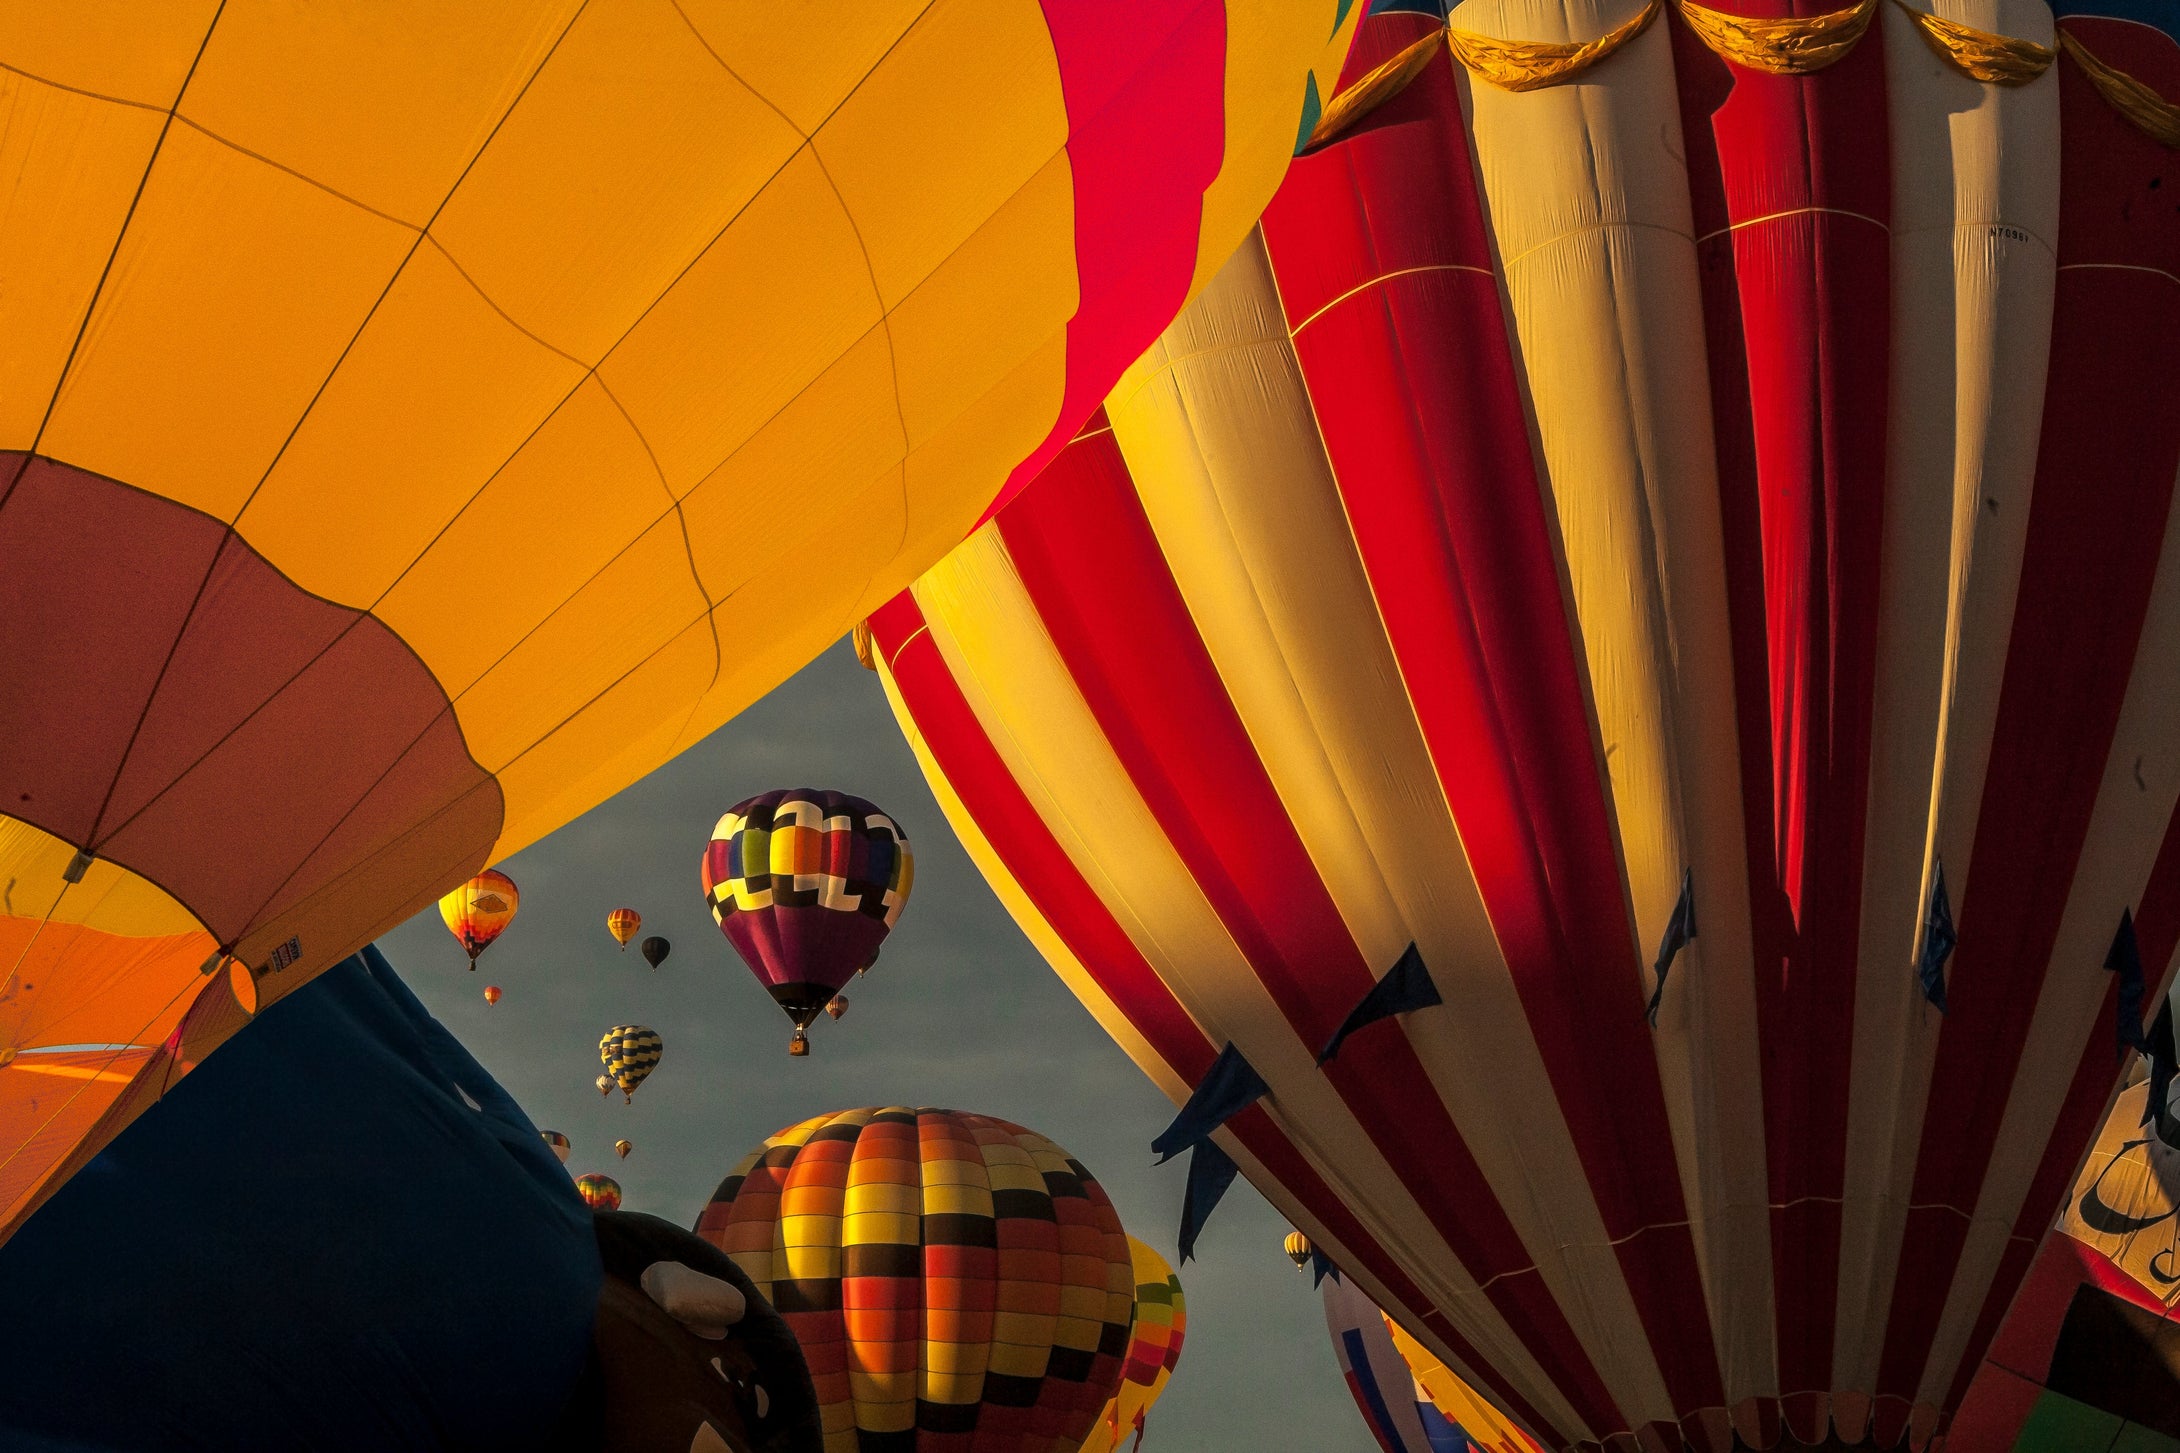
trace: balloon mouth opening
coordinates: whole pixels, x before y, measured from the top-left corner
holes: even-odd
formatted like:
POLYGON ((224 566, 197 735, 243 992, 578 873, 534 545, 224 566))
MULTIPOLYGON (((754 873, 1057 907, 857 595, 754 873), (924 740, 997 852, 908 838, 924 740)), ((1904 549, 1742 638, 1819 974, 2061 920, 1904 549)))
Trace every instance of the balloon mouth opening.
POLYGON ((798 1034, 809 1027, 825 1010, 827 1004, 835 997, 837 987, 811 982, 767 985, 770 994, 795 1024, 798 1034))

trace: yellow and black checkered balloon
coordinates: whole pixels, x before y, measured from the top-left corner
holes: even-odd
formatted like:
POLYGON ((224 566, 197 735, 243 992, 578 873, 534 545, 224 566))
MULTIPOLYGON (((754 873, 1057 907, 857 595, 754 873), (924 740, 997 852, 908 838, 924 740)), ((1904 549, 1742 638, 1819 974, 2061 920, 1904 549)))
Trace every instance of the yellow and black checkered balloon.
POLYGON ((608 1074, 623 1091, 626 1099, 632 1103, 633 1092, 658 1065, 663 1055, 663 1040, 656 1031, 641 1025, 618 1025, 608 1030, 599 1040, 599 1052, 608 1074))

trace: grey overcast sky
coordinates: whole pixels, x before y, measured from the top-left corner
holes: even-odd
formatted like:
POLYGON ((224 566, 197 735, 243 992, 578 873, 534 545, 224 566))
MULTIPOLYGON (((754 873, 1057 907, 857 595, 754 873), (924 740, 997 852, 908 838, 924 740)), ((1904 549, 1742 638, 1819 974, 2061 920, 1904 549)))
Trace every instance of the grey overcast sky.
MULTIPOLYGON (((878 683, 843 641, 707 740, 501 866, 522 891, 518 918, 471 972, 434 909, 407 922, 380 942, 406 981, 542 1126, 572 1138, 571 1174, 602 1169, 623 1184, 626 1206, 688 1225, 737 1158, 771 1132, 822 1111, 889 1103, 941 1106, 998 1115, 1046 1133, 1088 1166, 1109 1192, 1128 1230, 1173 1260, 1185 1162, 1153 1168, 1149 1145, 1173 1107, 1084 1011, 1015 926, 955 839, 894 722, 878 683), (917 857, 915 891, 876 968, 849 987, 850 1013, 812 1028, 813 1055, 788 1059, 790 1026, 712 923, 698 883, 699 856, 715 820, 731 804, 764 789, 802 785, 840 788, 874 800, 905 826, 917 857), (648 1023, 664 1037, 664 1060, 630 1105, 595 1091, 600 1033, 618 1022, 648 1023), (656 973, 634 949, 618 952, 603 923, 609 910, 626 904, 675 947, 656 973), (637 1148, 617 1162, 611 1144, 625 1135, 637 1148), (485 984, 505 990, 497 1007, 483 1003, 485 984)), ((1287 1223, 1244 1181, 1236 1182, 1180 1273, 1190 1314, 1182 1362, 1148 1424, 1145 1453, 1224 1453, 1225 1449, 1371 1453, 1376 1447, 1342 1383, 1317 1296, 1280 1253, 1287 1223)))

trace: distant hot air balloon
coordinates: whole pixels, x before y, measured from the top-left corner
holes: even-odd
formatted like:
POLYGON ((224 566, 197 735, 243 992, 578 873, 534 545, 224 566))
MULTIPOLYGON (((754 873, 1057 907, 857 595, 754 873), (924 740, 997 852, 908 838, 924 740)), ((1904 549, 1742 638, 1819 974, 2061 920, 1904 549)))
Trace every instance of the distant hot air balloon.
POLYGON ((1133 1319, 1120 1387, 1106 1405, 1081 1448, 1081 1453, 1111 1453, 1132 1438, 1139 1445, 1149 1410, 1161 1396, 1177 1365, 1186 1331, 1186 1305, 1179 1279, 1161 1255, 1132 1235, 1128 1238, 1135 1285, 1133 1319))
POLYGON ((904 907, 913 885, 913 857, 904 832, 872 803, 844 793, 814 789, 786 789, 764 793, 735 805, 717 822, 701 862, 701 879, 706 899, 723 933, 796 1027, 789 1053, 808 1053, 805 1029, 858 969, 870 963, 904 907))
POLYGON ((826 649, 861 601, 909 581, 1066 438, 1258 215, 1336 74, 1363 7, 1278 0, 1206 0, 1157 24, 1101 26, 1088 11, 848 4, 819 25, 777 5, 311 5, 150 7, 122 46, 94 7, 59 5, 33 27, 0 26, 9 106, 63 107, 67 119, 9 132, 0 203, 15 241, 0 267, 0 885, 0 957, 44 1002, 5 1036, 23 1057, 0 1070, 0 1236, 237 1026, 468 877, 641 778, 826 649), (39 1050, 116 1043, 58 1121, 39 1050), (400 125, 356 129, 337 118, 400 114, 400 125), (244 978, 196 971, 224 951, 244 978))
POLYGON ((502 990, 497 985, 487 985, 483 992, 483 997, 488 1005, 496 1005, 502 997, 502 990))
POLYGON ((615 1079, 610 1075, 601 1075, 594 1081, 602 1096, 609 1095, 615 1086, 615 1079))
POLYGON ((666 938, 654 935, 645 938, 640 945, 640 951, 651 967, 655 969, 663 963, 671 952, 671 943, 666 938))
POLYGON ((632 908, 622 907, 614 910, 607 916, 608 931, 624 950, 641 925, 641 915, 632 908))
POLYGON ((972 1445, 989 1453, 1046 1453, 1079 1445, 1120 1383, 1135 1283, 1127 1238, 1102 1188, 1085 1168, 1040 1134, 991 1117, 945 1110, 886 1107, 824 1114, 772 1135, 729 1172, 699 1217, 697 1233, 735 1259, 786 1317, 808 1358, 830 1446, 949 1447, 972 1445), (934 1442, 918 1442, 918 1428, 934 1430, 934 1442))
POLYGON ((625 1159, 634 1148, 632 1141, 624 1138, 615 1141, 614 1147, 618 1157, 625 1159))
POLYGON ((1299 1231, 1290 1231, 1284 1239, 1284 1252, 1297 1269, 1306 1268, 1311 1258, 1313 1247, 1307 1236, 1299 1231))
POLYGON ((825 1003, 825 1012, 836 1021, 846 1013, 850 1005, 848 997, 837 993, 825 1003))
POLYGON ((612 1084, 617 1084, 631 1103, 633 1092, 657 1066, 662 1056, 663 1041, 656 1031, 641 1025, 618 1025, 608 1030, 599 1040, 599 1054, 612 1084))
POLYGON ((489 869, 439 899, 439 907, 444 923, 465 949, 472 972, 479 955, 500 936, 516 914, 519 904, 519 893, 514 882, 503 873, 489 869))
POLYGON ((1229 1048, 1270 1088, 1224 1142, 1245 1175, 1429 1345, 1555 1445, 1685 1439, 1699 1448, 1935 1438, 1985 1353, 2117 1083, 2108 947, 2131 911, 2150 994, 2171 970, 2180 906, 2180 211, 2174 208, 2180 9, 2096 0, 1974 7, 1721 0, 1667 4, 1470 0, 1449 32, 1441 5, 1369 6, 1338 96, 1250 236, 1041 477, 870 619, 875 661, 961 839, 1070 986, 1158 1082, 1185 1096, 1229 1048))
POLYGON ((621 1204, 622 1192, 619 1183, 610 1177, 599 1173, 587 1173, 576 1180, 576 1189, 588 1206, 595 1210, 617 1210, 621 1204))
POLYGON ((552 1147, 554 1153, 560 1162, 565 1164, 571 1152, 571 1142, 565 1134, 556 1130, 540 1130, 541 1138, 552 1147))

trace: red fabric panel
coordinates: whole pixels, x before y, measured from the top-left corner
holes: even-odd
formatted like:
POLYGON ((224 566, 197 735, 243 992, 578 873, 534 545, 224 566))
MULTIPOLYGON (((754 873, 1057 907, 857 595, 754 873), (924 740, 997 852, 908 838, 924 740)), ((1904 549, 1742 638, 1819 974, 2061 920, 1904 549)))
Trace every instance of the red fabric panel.
MULTIPOLYGON (((1672 28, 1705 307, 1735 669, 1770 1199, 1779 1384, 1788 1427, 1804 1441, 1823 1436, 1831 1381, 1863 855, 1884 494, 1889 344, 1889 148, 1883 46, 1872 36, 1836 65, 1807 77, 1772 76, 1730 66, 1679 25, 1672 28)), ((1837 8, 1828 0, 1754 0, 1731 8, 1752 16, 1812 15, 1837 8)))
MULTIPOLYGON (((869 625, 902 697, 944 776, 1035 908, 1160 1057, 1191 1084, 1207 1072, 1217 1052, 1135 947, 1045 826, 985 734, 926 632, 922 613, 905 591, 871 615, 869 625)), ((1382 1285, 1479 1376, 1487 1389, 1539 1433, 1556 1442, 1565 1440, 1487 1364, 1439 1312, 1406 1275, 1259 1106, 1251 1106, 1226 1123, 1243 1145, 1382 1285)))
MULTIPOLYGON (((1249 964, 1306 1047, 1324 1044, 1385 967, 1365 964, 1246 734, 1169 572, 1111 433, 1079 440, 999 520, 998 527, 1038 613, 1108 742, 1249 964)), ((1387 1036, 1367 1055, 1344 1055, 1324 1067, 1324 1074, 1519 1337, 1557 1374, 1574 1407, 1597 1427, 1621 1427, 1608 1394, 1502 1208, 1498 1205, 1407 1039, 1387 1036)))
POLYGON ((1202 227, 1202 198, 1225 159, 1226 19, 1223 0, 1200 0, 1185 9, 1162 0, 1042 0, 1069 120, 1079 302, 1067 329, 1066 383, 1059 415, 1042 444, 1017 466, 978 524, 992 517, 1055 458, 1130 363, 1151 344, 1184 304, 1196 267, 1202 227))
MULTIPOLYGON (((434 898, 445 882, 480 869, 503 821, 499 787, 470 757, 449 700, 426 666, 376 618, 306 593, 218 521, 167 499, 46 459, 23 467, 0 509, 0 800, 11 814, 142 875, 176 897, 225 944, 316 893, 313 922, 369 932, 383 924, 350 925, 357 904, 434 898), (62 678, 87 684, 56 696, 47 687, 62 678)), ((13 477, 21 455, 3 455, 0 467, 13 477)))
MULTIPOLYGON (((1267 246, 1308 384, 1361 555, 1467 854, 1605 1224, 1616 1252, 1675 1408, 1719 1407, 1723 1391, 1643 1001, 1641 975, 1576 647, 1566 616, 1551 513, 1540 489, 1451 67, 1433 66, 1353 134, 1296 163, 1262 223, 1267 246)), ((1386 19, 1367 24, 1364 43, 1390 50, 1406 35, 1385 36, 1386 19)))
MULTIPOLYGON (((1969 881, 1957 912, 1960 933, 1911 1199, 1916 1206, 1974 1206, 2007 1099, 1991 1092, 1991 1067, 2017 1064, 2047 972, 2101 974, 2100 960, 2051 966, 2050 957, 2105 770, 2156 574, 2180 452, 2180 284, 2142 267, 2180 273, 2180 213, 2155 191, 2172 158, 2109 109, 2071 62, 2061 63, 2061 230, 2049 376, 2021 584, 1969 881)), ((1966 1223, 1950 1210, 1910 1211, 1880 1373, 1880 1394, 1911 1398, 1958 1262, 1966 1223)), ((2113 984, 2020 1225, 2032 1236, 2048 1223, 2115 1087, 2119 1064, 2110 1033, 2113 984)), ((2180 865, 2169 837, 2136 913, 2146 962, 2163 969, 2180 937, 2180 865)), ((2141 26, 2111 24, 2089 41, 2108 61, 2171 93, 2180 92, 2180 54, 2166 38, 2141 26)), ((1988 1295, 2001 1303, 2022 1272, 2018 1256, 1988 1295)), ((1988 1302, 1968 1357, 1978 1359, 1994 1319, 1988 1302)))

